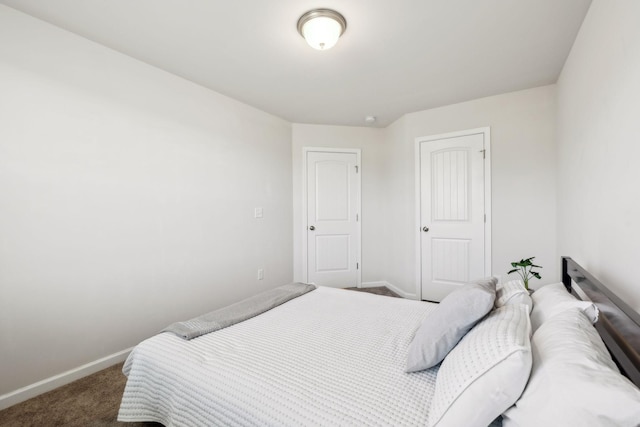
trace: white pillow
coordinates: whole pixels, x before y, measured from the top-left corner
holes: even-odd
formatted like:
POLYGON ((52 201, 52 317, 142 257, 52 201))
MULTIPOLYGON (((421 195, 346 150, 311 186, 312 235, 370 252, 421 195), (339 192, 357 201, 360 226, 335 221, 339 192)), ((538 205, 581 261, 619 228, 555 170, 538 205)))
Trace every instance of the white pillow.
POLYGON ((583 311, 591 323, 595 323, 598 319, 599 310, 592 302, 586 301, 580 301, 568 292, 562 283, 555 284, 547 285, 540 288, 533 293, 532 298, 534 305, 531 314, 531 319, 532 331, 534 332, 546 321, 556 315, 572 308, 576 307, 583 311))
POLYGON ((615 426, 638 426, 640 422, 640 391, 627 379, 620 374, 600 337, 590 321, 579 308, 574 307, 556 315, 543 324, 534 334, 532 340, 533 366, 528 385, 517 403, 503 414, 503 427, 574 426, 586 427, 615 426))
POLYGON ((495 307, 497 308, 511 304, 526 304, 530 313, 533 306, 533 303, 528 291, 525 289, 523 281, 518 279, 506 282, 506 283, 497 285, 495 307))
POLYGON ((429 425, 441 427, 485 427, 515 402, 521 394, 529 377, 531 367, 530 328, 528 309, 523 305, 508 305, 493 311, 472 329, 447 356, 440 367, 436 380, 436 387, 429 414, 429 425))
POLYGON ((449 352, 472 327, 493 308, 497 279, 493 277, 469 283, 445 297, 437 307, 421 324, 409 346, 407 356, 406 372, 414 372, 430 368, 440 363, 449 352))

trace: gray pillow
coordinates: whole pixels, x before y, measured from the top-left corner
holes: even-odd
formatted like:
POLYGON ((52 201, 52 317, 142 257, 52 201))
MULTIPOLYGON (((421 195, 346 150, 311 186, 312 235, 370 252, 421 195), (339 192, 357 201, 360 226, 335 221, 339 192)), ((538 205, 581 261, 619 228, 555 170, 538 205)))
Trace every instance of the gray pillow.
POLYGON ((408 348, 406 372, 414 372, 430 368, 441 362, 445 357, 474 325, 492 309, 495 299, 497 278, 491 277, 469 283, 445 297, 432 313, 421 324, 408 348))

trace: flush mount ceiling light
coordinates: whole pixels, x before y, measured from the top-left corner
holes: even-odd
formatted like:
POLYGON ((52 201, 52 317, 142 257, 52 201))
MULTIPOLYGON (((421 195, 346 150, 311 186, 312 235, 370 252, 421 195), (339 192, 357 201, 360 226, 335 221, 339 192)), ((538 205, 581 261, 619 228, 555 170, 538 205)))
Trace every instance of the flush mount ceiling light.
POLYGON ((346 29, 347 24, 345 18, 339 13, 330 9, 314 9, 307 12, 300 17, 297 24, 298 31, 311 47, 318 50, 327 50, 334 46, 346 29))

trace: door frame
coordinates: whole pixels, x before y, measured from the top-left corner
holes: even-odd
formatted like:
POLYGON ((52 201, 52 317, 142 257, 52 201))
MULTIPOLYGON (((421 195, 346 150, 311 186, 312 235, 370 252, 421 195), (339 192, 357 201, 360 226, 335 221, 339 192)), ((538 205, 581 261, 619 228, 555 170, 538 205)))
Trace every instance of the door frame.
POLYGON ((415 215, 415 228, 418 232, 415 239, 416 255, 416 294, 418 300, 422 300, 422 260, 421 233, 421 155, 420 147, 423 142, 427 142, 464 136, 479 134, 483 135, 485 155, 484 170, 484 206, 486 218, 484 226, 485 273, 486 276, 490 276, 492 271, 491 264, 491 217, 491 150, 490 127, 478 128, 441 134, 419 137, 415 139, 415 198, 416 204, 415 215))
POLYGON ((359 267, 357 270, 357 287, 362 288, 362 273, 363 265, 361 255, 362 251, 361 238, 362 234, 361 230, 362 218, 361 195, 362 195, 361 180, 362 173, 361 158, 361 149, 320 147, 303 147, 302 166, 302 225, 301 229, 302 237, 302 276, 307 283, 308 281, 308 236, 307 229, 309 225, 308 220, 307 188, 308 184, 307 165, 307 161, 308 153, 312 152, 333 153, 347 153, 356 154, 356 163, 359 169, 356 175, 357 195, 356 207, 358 212, 358 217, 356 234, 356 256, 359 267))

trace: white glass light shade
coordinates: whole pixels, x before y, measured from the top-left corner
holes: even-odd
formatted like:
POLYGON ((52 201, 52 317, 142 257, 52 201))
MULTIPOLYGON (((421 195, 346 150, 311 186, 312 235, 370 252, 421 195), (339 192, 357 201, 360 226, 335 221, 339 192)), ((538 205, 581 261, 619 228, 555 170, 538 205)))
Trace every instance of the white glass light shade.
POLYGON ((336 44, 340 36, 342 29, 339 23, 333 19, 328 17, 318 17, 311 20, 304 24, 302 30, 303 35, 309 45, 315 49, 322 50, 330 49, 332 47, 336 44))
POLYGON ((334 46, 346 28, 346 21, 342 15, 332 10, 324 9, 316 9, 306 13, 298 20, 298 30, 310 46, 318 50, 327 50, 334 46))

